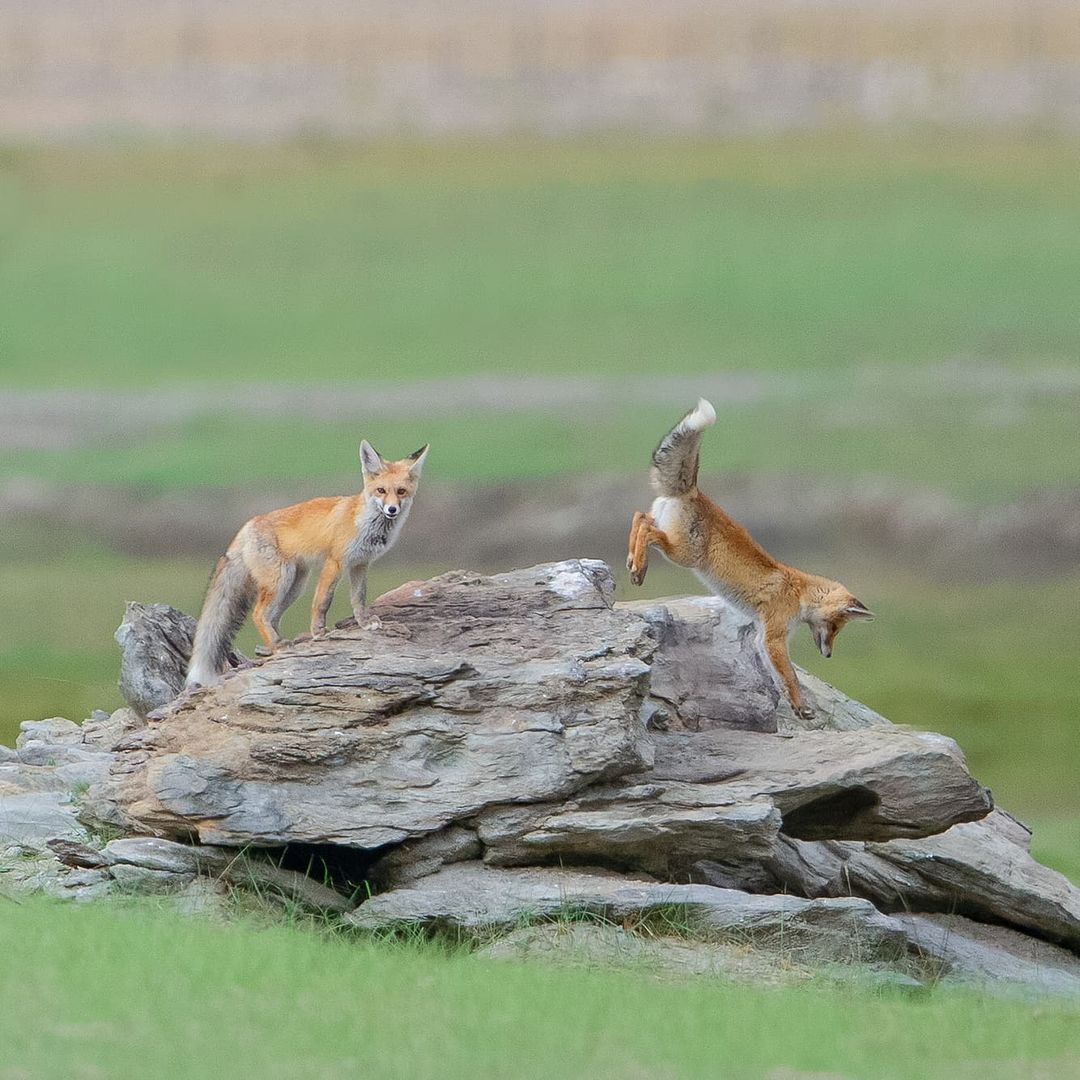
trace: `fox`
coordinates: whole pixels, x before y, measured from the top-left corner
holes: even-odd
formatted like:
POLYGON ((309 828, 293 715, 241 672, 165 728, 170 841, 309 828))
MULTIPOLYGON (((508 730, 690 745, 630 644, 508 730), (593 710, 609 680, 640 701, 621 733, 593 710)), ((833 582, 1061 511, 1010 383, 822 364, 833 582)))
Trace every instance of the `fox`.
POLYGON ((322 563, 311 607, 310 636, 317 639, 326 633, 326 617, 342 572, 348 571, 353 619, 361 629, 379 629, 379 620, 367 611, 367 574, 370 564, 390 550, 398 539, 411 509, 429 447, 427 443, 402 460, 386 461, 365 439, 359 449, 363 486, 359 495, 315 498, 254 517, 243 525, 215 567, 196 628, 185 684, 187 690, 216 683, 228 665, 229 648, 249 612, 264 644, 257 652, 268 656, 288 644, 280 635, 280 618, 298 597, 312 568, 322 563))
POLYGON ((627 565, 633 585, 643 585, 648 567, 649 547, 656 546, 669 561, 692 570, 709 590, 756 619, 763 645, 796 715, 809 720, 815 714, 805 702, 788 653, 788 638, 800 622, 808 625, 821 655, 830 658, 836 636, 849 621, 875 617, 842 583, 788 566, 769 555, 740 523, 736 522, 698 488, 699 452, 702 432, 717 421, 713 404, 702 398, 659 443, 652 456, 651 483, 656 495, 649 512, 634 512, 629 535, 627 565))

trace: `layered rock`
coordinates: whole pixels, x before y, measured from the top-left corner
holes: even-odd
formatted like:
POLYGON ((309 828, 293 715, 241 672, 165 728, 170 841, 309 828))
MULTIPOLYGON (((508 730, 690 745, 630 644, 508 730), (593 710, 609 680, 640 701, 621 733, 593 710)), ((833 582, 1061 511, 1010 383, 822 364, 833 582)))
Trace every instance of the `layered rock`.
POLYGON ((65 825, 76 813, 59 770, 83 770, 82 818, 134 835, 95 850, 77 824, 54 849, 72 892, 119 888, 174 892, 197 887, 200 879, 300 895, 295 873, 257 858, 259 850, 299 868, 316 858, 339 890, 297 902, 381 931, 404 922, 488 933, 567 910, 629 925, 677 908, 725 955, 718 941, 753 939, 763 950, 778 926, 808 942, 809 954, 836 962, 852 941, 901 979, 934 968, 976 978, 984 971, 1039 989, 1067 990, 1080 975, 1063 945, 1080 952, 1080 892, 1029 856, 1026 829, 993 806, 951 739, 899 729, 806 673, 799 673, 818 717, 801 720, 785 704, 752 625, 712 597, 614 604, 611 575, 602 563, 574 560, 488 577, 457 572, 403 586, 376 601, 378 631, 340 630, 229 673, 217 687, 148 707, 176 689, 190 639, 186 616, 128 608, 124 683, 138 708, 78 727, 52 722, 25 731, 14 761, 0 765, 0 804, 5 770, 44 771, 43 790, 63 803, 65 825), (977 923, 960 922, 956 949, 943 929, 958 913, 977 923), (1049 981, 1034 978, 1042 958, 1057 972, 1049 981))

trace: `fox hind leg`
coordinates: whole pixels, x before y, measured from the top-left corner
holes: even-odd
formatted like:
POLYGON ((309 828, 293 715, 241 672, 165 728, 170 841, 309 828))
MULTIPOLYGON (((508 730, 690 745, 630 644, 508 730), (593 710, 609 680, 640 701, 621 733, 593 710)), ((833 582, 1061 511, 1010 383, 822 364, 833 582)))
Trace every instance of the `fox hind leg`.
POLYGON ((277 637, 279 645, 285 643, 280 634, 280 620, 287 609, 292 605, 303 588, 307 575, 306 568, 294 563, 288 563, 283 566, 275 596, 267 606, 265 613, 265 619, 277 637))
POLYGON ((281 637, 276 627, 269 621, 268 614, 278 593, 276 580, 270 588, 261 582, 257 582, 257 593, 252 615, 252 620, 263 641, 263 645, 255 650, 258 655, 271 655, 281 642, 281 637))

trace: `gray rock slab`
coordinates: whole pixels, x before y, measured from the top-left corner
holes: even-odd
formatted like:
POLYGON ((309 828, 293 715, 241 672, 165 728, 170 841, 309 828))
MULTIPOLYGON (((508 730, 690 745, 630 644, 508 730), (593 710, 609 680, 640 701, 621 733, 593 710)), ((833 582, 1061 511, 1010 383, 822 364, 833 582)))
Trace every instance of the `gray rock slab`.
POLYGON ((805 731, 792 738, 747 731, 656 734, 654 765, 647 778, 658 783, 680 782, 744 793, 745 797, 768 797, 782 813, 781 831, 798 839, 886 839, 923 836, 943 831, 955 823, 983 818, 992 808, 991 794, 971 777, 957 743, 947 737, 886 726, 847 731, 805 731))
POLYGON ((665 713, 665 726, 670 730, 701 731, 723 726, 763 731, 777 731, 777 708, 781 696, 777 679, 760 646, 755 624, 719 598, 702 596, 622 603, 617 606, 644 619, 657 641, 650 687, 650 697, 665 713))
POLYGON ((948 981, 972 982, 979 985, 996 984, 1041 993, 1063 994, 1080 998, 1080 957, 1062 948, 1006 927, 976 922, 958 915, 900 913, 894 917, 904 927, 912 946, 926 959, 939 962, 948 981))
POLYGON ((44 850, 47 840, 57 837, 76 840, 86 840, 87 833, 75 817, 75 810, 67 793, 44 791, 0 796, 0 843, 9 842, 44 850))
POLYGON ((492 868, 480 863, 457 863, 406 887, 372 897, 347 917, 353 925, 371 930, 392 928, 401 924, 479 930, 513 927, 529 920, 587 913, 614 921, 676 911, 685 913, 700 932, 756 939, 785 936, 791 948, 819 948, 847 955, 856 947, 866 955, 900 956, 906 947, 905 933, 893 920, 877 911, 869 902, 853 898, 810 900, 781 895, 763 896, 700 885, 668 884, 593 871, 558 868, 492 868))
POLYGON ((16 748, 20 750, 34 743, 39 743, 57 746, 64 745, 77 746, 83 741, 80 726, 67 719, 57 717, 48 719, 23 721, 20 725, 20 732, 16 741, 16 748))
POLYGON ((641 619, 612 609, 613 582, 604 564, 576 560, 486 577, 458 572, 401 587, 377 601, 381 630, 336 632, 324 640, 298 645, 174 704, 129 751, 121 741, 110 780, 93 788, 86 805, 101 820, 122 820, 134 831, 186 837, 194 833, 205 843, 267 846, 297 841, 373 848, 436 831, 494 804, 565 797, 590 783, 644 767, 650 752, 639 721, 654 643, 641 619))
POLYGON ((109 867, 108 874, 122 892, 143 895, 156 895, 167 894, 181 891, 196 879, 193 873, 180 874, 165 870, 160 870, 124 863, 117 863, 109 867))
POLYGON ((500 866, 558 863, 574 863, 634 869, 667 878, 699 858, 723 855, 745 861, 765 858, 771 850, 782 819, 771 799, 732 793, 730 799, 698 785, 643 783, 635 786, 594 788, 561 804, 505 807, 485 812, 475 822, 487 863, 500 866))
POLYGON ((869 845, 866 851, 901 869, 916 874, 924 883, 928 900, 969 916, 1028 930, 1080 952, 1080 890, 1063 875, 1038 863, 1011 835, 1012 824, 995 819, 958 825, 941 834, 917 842, 901 841, 869 845))
MULTIPOLYGON (((781 835, 771 855, 760 866, 768 873, 773 888, 783 888, 804 896, 860 895, 887 911, 952 912, 1021 929, 1080 952, 1080 890, 1065 877, 1035 861, 1027 850, 1031 832, 1005 811, 997 809, 980 821, 957 824, 941 834, 914 840, 897 840, 881 843, 797 841, 781 835)), ((704 864, 698 865, 704 881, 713 880, 704 864)))

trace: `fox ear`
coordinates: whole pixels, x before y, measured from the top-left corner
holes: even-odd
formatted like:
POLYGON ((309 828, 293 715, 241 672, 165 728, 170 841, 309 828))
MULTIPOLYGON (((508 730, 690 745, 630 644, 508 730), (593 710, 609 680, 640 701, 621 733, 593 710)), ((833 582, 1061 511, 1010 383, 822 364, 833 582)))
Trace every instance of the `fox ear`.
POLYGON ((410 467, 410 471, 415 477, 421 474, 423 465, 429 449, 429 444, 425 444, 408 456, 405 460, 411 463, 410 467))
POLYGON ((362 440, 359 451, 359 456, 364 474, 369 475, 374 475, 382 471, 384 467, 384 463, 381 457, 375 449, 366 440, 362 440))
POLYGON ((864 606, 861 602, 854 598, 847 605, 840 613, 849 618, 863 618, 870 619, 874 618, 874 613, 864 606))

